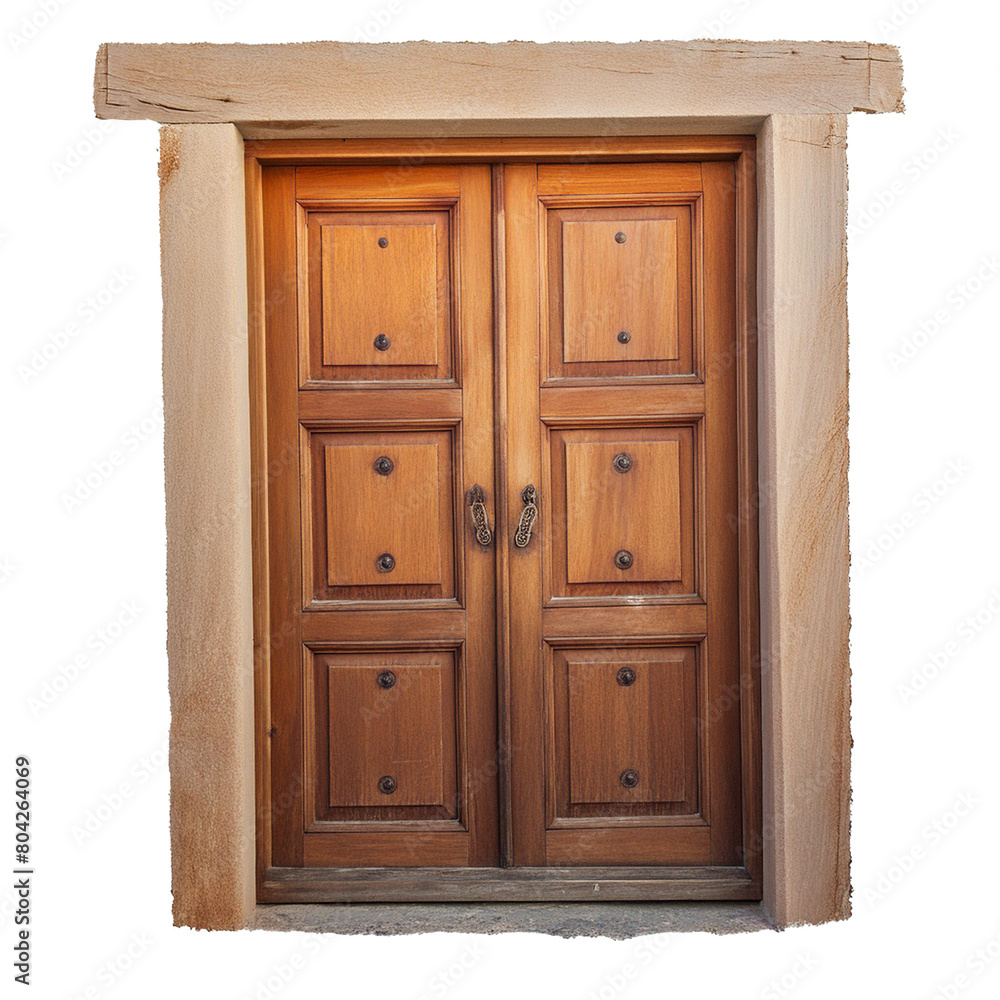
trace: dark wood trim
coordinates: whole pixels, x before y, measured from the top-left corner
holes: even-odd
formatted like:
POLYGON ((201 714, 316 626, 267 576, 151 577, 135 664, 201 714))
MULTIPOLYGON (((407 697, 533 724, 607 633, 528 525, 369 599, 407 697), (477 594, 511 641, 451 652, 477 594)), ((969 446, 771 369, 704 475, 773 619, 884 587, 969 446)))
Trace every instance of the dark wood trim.
POLYGON ((759 573, 759 505, 757 419, 757 225, 756 156, 752 149, 743 153, 736 162, 737 252, 737 318, 739 343, 737 381, 740 600, 741 728, 743 771, 743 827, 744 863, 756 881, 763 878, 763 851, 762 732, 759 573))
POLYGON ((267 867, 271 864, 270 815, 270 742, 267 736, 270 725, 270 671, 269 552, 267 513, 267 442, 265 334, 264 319, 265 304, 262 170, 258 161, 248 160, 245 165, 246 204, 247 208, 246 231, 248 301, 248 355, 251 464, 251 546, 253 589, 253 657, 254 671, 255 795, 256 879, 262 885, 267 867))
POLYGON ((574 162, 593 160, 620 161, 672 161, 733 160, 754 149, 756 140, 753 135, 710 136, 648 136, 556 138, 502 138, 364 139, 252 140, 245 142, 246 155, 265 165, 309 165, 383 162, 402 160, 411 165, 422 163, 500 163, 557 161, 572 158, 574 162))
POLYGON ((509 755, 511 740, 511 725, 508 706, 510 691, 509 664, 510 634, 508 613, 510 594, 509 571, 509 547, 499 542, 509 537, 509 507, 507 495, 507 450, 506 419, 507 409, 506 272, 506 228, 504 194, 504 170, 501 164, 493 164, 491 169, 493 216, 494 395, 495 469, 493 508, 495 516, 497 661, 497 702, 499 826, 500 836, 500 865, 505 868, 513 864, 512 795, 509 755))
POLYGON ((528 867, 503 869, 423 868, 393 869, 269 868, 258 892, 258 902, 385 902, 584 901, 588 902, 738 899, 751 900, 760 899, 761 885, 745 868, 728 867, 626 868, 551 868, 528 867))

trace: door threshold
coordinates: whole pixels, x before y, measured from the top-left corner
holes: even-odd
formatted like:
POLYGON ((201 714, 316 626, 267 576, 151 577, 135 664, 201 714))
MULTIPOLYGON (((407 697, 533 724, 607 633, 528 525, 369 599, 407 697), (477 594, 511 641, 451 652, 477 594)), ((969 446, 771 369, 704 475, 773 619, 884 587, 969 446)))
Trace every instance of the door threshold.
POLYGON ((653 934, 702 932, 728 934, 775 930, 757 901, 679 901, 671 902, 453 903, 379 903, 261 904, 256 907, 249 929, 349 935, 398 935, 441 932, 471 934, 536 933, 565 938, 598 937, 622 940, 653 934))
POLYGON ((759 901, 762 887, 745 867, 702 866, 698 867, 590 867, 450 868, 436 867, 382 868, 269 868, 257 890, 259 903, 355 903, 590 902, 738 901, 759 901))

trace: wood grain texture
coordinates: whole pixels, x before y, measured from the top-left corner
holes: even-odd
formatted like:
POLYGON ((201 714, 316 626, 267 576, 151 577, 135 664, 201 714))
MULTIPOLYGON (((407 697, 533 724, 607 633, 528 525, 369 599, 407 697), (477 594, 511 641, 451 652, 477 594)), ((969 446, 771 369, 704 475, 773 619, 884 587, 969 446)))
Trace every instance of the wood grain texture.
MULTIPOLYGON (((488 163, 495 166, 515 162, 538 164, 573 161, 580 157, 581 139, 578 132, 562 139, 551 133, 530 138, 493 131, 492 137, 464 136, 453 128, 434 133, 434 145, 429 148, 426 138, 319 138, 246 140, 244 146, 247 156, 263 164, 313 166, 347 164, 375 166, 414 160, 422 163, 428 159, 435 163, 488 163)), ((691 127, 677 134, 662 132, 635 134, 626 119, 616 119, 616 128, 588 136, 583 140, 587 156, 593 163, 607 157, 622 162, 644 163, 656 161, 685 162, 735 158, 754 149, 755 137, 763 123, 763 118, 750 120, 748 128, 710 129, 700 132, 694 127, 700 119, 684 119, 691 127)), ((717 118, 708 123, 717 126, 729 119, 717 118)))
POLYGON ((553 657, 556 716, 565 705, 564 730, 556 732, 557 816, 616 815, 654 815, 664 811, 692 814, 697 811, 697 714, 695 649, 691 646, 655 649, 609 649, 557 650, 553 657), (637 772, 635 786, 623 787, 618 776, 627 768, 637 772), (569 767, 568 787, 559 787, 566 771, 559 773, 560 751, 569 767), (621 684, 618 676, 624 671, 632 671, 630 683, 621 684), (666 811, 658 806, 677 806, 666 811))
POLYGON ((484 127, 514 121, 538 134, 556 134, 569 122, 577 121, 578 134, 601 133, 594 120, 647 119, 647 135, 663 130, 649 126, 677 117, 698 118, 902 110, 902 71, 896 47, 862 42, 756 42, 716 41, 655 41, 618 44, 600 42, 408 43, 386 44, 319 42, 280 45, 104 44, 98 50, 95 73, 95 106, 98 117, 176 122, 237 122, 247 137, 278 137, 321 122, 343 134, 419 134, 419 124, 433 122, 439 135, 445 123, 468 122, 484 127))
MULTIPOLYGON (((490 170, 480 167, 413 166, 404 171, 304 168, 262 168, 267 423, 268 513, 271 654, 269 658, 270 857, 281 866, 497 864, 495 637, 493 550, 478 544, 464 502, 466 486, 478 481, 493 497, 493 400, 490 170), (449 275, 448 306, 457 309, 455 345, 449 321, 447 353, 459 372, 457 388, 414 388, 381 369, 361 365, 369 385, 329 378, 322 388, 302 376, 298 355, 314 346, 302 329, 313 324, 307 275, 323 252, 323 238, 305 239, 304 214, 315 209, 320 220, 337 215, 363 249, 332 256, 330 310, 350 310, 354 322, 379 311, 379 298, 369 295, 337 300, 337 281, 353 269, 353 283, 370 281, 380 234, 413 250, 411 218, 432 205, 456 206, 461 210, 436 216, 435 225, 449 227, 447 271, 426 247, 395 262, 417 271, 429 256, 438 279, 417 284, 431 311, 441 316, 442 274, 449 275), (395 696, 369 684, 376 666, 396 672, 395 696), (389 775, 397 783, 391 792, 378 789, 378 779, 389 775), (405 225, 396 210, 402 200, 412 211, 405 225)), ((336 336, 350 349, 354 330, 340 325, 336 336)))
POLYGON ((567 508, 566 513, 567 583, 613 582, 621 587, 634 582, 678 582, 682 576, 682 487, 680 445, 677 440, 638 440, 626 430, 614 440, 588 440, 585 434, 565 442, 567 508), (620 569, 613 560, 618 549, 627 550, 634 561, 628 568, 620 569), (632 468, 621 474, 613 467, 617 455, 627 456, 632 468))
POLYGON ((451 437, 445 433, 436 439, 418 433, 408 436, 370 435, 363 445, 335 440, 323 447, 325 475, 326 553, 327 581, 331 586, 402 584, 442 584, 442 565, 453 562, 450 519, 441 515, 452 508, 451 470, 447 455, 451 437), (386 458, 394 464, 391 472, 384 476, 374 469, 375 462, 386 458), (381 569, 377 560, 387 554, 395 563, 389 571, 381 569))
MULTIPOLYGON (((324 710, 328 800, 329 807, 366 807, 439 806, 453 816, 458 800, 455 778, 455 723, 454 664, 452 658, 444 653, 400 655, 326 654, 318 658, 319 670, 324 676, 327 699, 316 698, 317 710, 324 710), (396 785, 389 793, 379 789, 380 778, 391 775, 396 785), (384 688, 378 679, 387 672, 395 678, 391 687, 384 688)), ((338 812, 339 818, 362 818, 355 814, 338 812)))
MULTIPOLYGON (((512 553, 510 621, 518 642, 511 661, 512 764, 514 853, 522 864, 701 863, 729 866, 743 862, 740 591, 752 585, 755 567, 739 561, 738 358, 747 351, 746 327, 737 322, 737 226, 745 234, 750 223, 738 219, 734 162, 509 166, 505 172, 507 266, 508 462, 540 487, 541 513, 531 543, 512 553), (614 298, 623 284, 641 297, 663 276, 665 264, 671 266, 697 320, 688 324, 686 356, 678 373, 627 370, 594 356, 588 376, 567 387, 552 377, 543 324, 553 285, 574 290, 605 278, 604 299, 614 298), (621 692, 584 682, 581 663, 611 663, 610 652, 648 666, 671 658, 648 634, 654 626, 690 650, 689 679, 673 684, 667 703, 636 703, 626 724, 621 692), (660 218, 677 203, 685 211, 688 242, 684 255, 636 225, 660 218), (566 222, 597 227, 592 245, 563 252, 566 222), (653 739, 641 715, 653 711, 662 726, 669 708, 681 712, 653 739), (614 269, 602 262, 634 238, 644 253, 625 256, 614 269), (661 616, 644 621, 635 613, 642 604, 661 605, 661 616), (624 754, 641 763, 635 783, 619 758, 624 754), (567 653, 549 625, 573 640, 567 653), (538 575, 542 575, 543 614, 538 617, 538 575), (558 238, 552 239, 552 218, 558 213, 558 238), (629 791, 652 781, 653 792, 629 791), (544 710, 547 731, 537 724, 544 710)), ((604 318, 603 307, 562 309, 556 314, 572 316, 574 325, 604 318)), ((551 322, 547 340, 561 340, 559 322, 551 322)), ((517 508, 517 486, 507 483, 512 510, 517 508)))
POLYGON ((340 868, 270 868, 257 896, 261 902, 299 902, 489 901, 575 901, 614 900, 759 899, 759 889, 744 868, 672 867, 550 867, 479 869, 413 867, 408 870, 340 868))
MULTIPOLYGON (((389 198, 366 201, 361 179, 342 178, 337 171, 320 172, 328 185, 325 198, 303 199, 301 173, 316 173, 305 168, 296 171, 300 245, 309 265, 300 269, 300 376, 305 386, 325 387, 352 382, 382 387, 397 380, 453 382, 453 300, 457 301, 451 231, 453 201, 428 203, 423 211, 343 211, 348 207, 390 208, 389 198), (339 210, 331 212, 331 199, 339 210)), ((398 207, 418 208, 414 196, 428 181, 421 174, 409 181, 389 180, 398 207)))
POLYGON ((341 219, 321 226, 321 268, 323 365, 329 366, 350 365, 437 365, 438 328, 448 331, 448 218, 420 213, 381 216, 371 212, 363 225, 341 219), (390 341, 386 350, 378 350, 372 341, 380 333, 390 341))
POLYGON ((529 483, 541 487, 542 460, 539 427, 539 217, 537 199, 537 165, 519 164, 505 167, 504 188, 505 196, 506 296, 504 340, 507 360, 506 381, 507 406, 504 429, 507 459, 505 491, 509 512, 507 601, 501 612, 510 618, 509 665, 509 707, 510 745, 508 749, 511 792, 511 865, 534 866, 545 865, 545 783, 539 766, 546 723, 543 672, 541 668, 542 583, 540 534, 547 515, 548 496, 541 495, 534 542, 520 549, 509 543, 510 535, 523 507, 521 492, 529 483))
POLYGON ((623 218, 621 212, 611 212, 619 218, 562 220, 563 361, 568 362, 621 360, 666 360, 678 357, 678 224, 674 218, 650 219, 623 218), (622 344, 616 335, 621 331, 628 332, 629 340, 622 344))
POLYGON ((849 602, 847 385, 848 381, 845 219, 846 191, 846 118, 775 118, 770 119, 760 141, 761 228, 760 233, 760 463, 761 635, 764 749, 765 905, 779 926, 843 918, 849 915, 849 602))

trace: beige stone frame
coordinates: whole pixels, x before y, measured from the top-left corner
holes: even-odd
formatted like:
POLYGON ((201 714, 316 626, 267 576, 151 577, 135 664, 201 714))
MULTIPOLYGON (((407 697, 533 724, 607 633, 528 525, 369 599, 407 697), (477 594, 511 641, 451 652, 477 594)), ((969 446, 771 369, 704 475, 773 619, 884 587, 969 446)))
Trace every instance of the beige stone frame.
POLYGON ((257 261, 264 250, 246 229, 244 139, 329 137, 756 134, 757 140, 758 445, 765 913, 779 927, 849 916, 849 724, 847 479, 846 114, 902 110, 901 63, 894 47, 861 43, 631 43, 626 44, 316 43, 292 46, 106 45, 98 53, 94 100, 100 118, 151 118, 163 123, 160 166, 164 336, 165 453, 168 545, 168 647, 172 717, 170 758, 174 915, 177 924, 221 929, 248 926, 254 917, 254 621, 252 568, 250 375, 257 362, 247 301, 247 258, 257 261))

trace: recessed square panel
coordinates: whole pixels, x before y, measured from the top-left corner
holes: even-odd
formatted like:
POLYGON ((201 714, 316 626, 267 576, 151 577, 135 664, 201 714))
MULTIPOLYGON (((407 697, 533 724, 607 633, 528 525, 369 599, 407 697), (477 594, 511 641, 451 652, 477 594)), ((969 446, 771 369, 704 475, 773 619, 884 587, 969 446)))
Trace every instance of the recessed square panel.
POLYGON ((305 606, 309 607, 329 601, 359 601, 454 600, 456 573, 453 437, 449 430, 389 431, 313 431, 307 436, 306 475, 302 497, 303 518, 308 526, 303 562, 305 606))
POLYGON ((359 820, 446 819, 458 817, 458 700, 455 650, 398 651, 374 649, 312 653, 307 683, 311 770, 316 783, 309 789, 307 821, 346 822, 359 820))
POLYGON ((443 756, 442 669, 440 663, 409 665, 394 663, 382 665, 329 666, 329 741, 330 775, 329 804, 333 806, 380 805, 441 805, 443 801, 443 756))
POLYGON ((441 584, 441 545, 438 479, 439 471, 439 446, 435 443, 372 442, 363 444, 332 444, 325 447, 327 550, 328 583, 334 586, 381 584, 390 580, 395 584, 441 584))
POLYGON ((437 235, 434 221, 416 225, 326 225, 321 228, 323 304, 323 361, 325 365, 435 365, 437 361, 437 235))
POLYGON ((552 684, 555 728, 553 749, 555 816, 571 817, 658 814, 690 814, 698 810, 697 650, 695 644, 646 648, 617 647, 552 650, 552 684))
POLYGON ((308 258, 302 276, 304 296, 300 316, 302 340, 302 385, 331 382, 453 381, 453 308, 452 213, 446 210, 370 212, 316 210, 305 213, 299 251, 308 258))
POLYGON ((565 362, 652 360, 672 360, 678 357, 678 284, 677 221, 673 219, 623 221, 563 221, 562 234, 563 291, 563 357, 565 362))
POLYGON ((570 583, 641 581, 680 581, 682 570, 682 552, 680 443, 676 440, 648 441, 622 439, 597 441, 577 439, 565 442, 567 514, 567 578, 570 583), (627 558, 628 566, 620 565, 627 558))
POLYGON ((545 241, 547 302, 548 380, 664 376, 695 377, 695 277, 692 203, 674 205, 558 208, 550 206, 546 213, 545 241))
POLYGON ((552 535, 547 564, 549 600, 598 598, 604 600, 635 595, 661 599, 696 594, 696 524, 697 511, 694 426, 689 424, 665 427, 580 428, 552 429, 549 434, 551 517, 542 523, 552 535))

